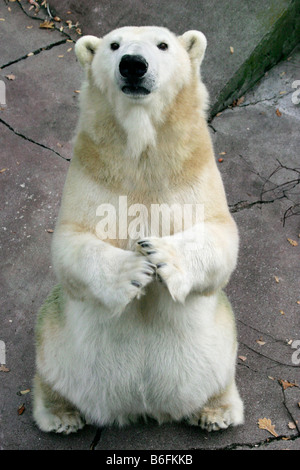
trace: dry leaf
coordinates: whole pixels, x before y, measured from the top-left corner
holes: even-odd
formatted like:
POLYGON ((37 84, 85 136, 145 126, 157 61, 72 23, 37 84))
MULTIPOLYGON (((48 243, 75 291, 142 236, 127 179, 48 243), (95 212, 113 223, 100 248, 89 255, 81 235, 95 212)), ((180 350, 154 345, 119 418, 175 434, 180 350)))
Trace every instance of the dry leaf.
POLYGON ((287 238, 287 241, 293 246, 298 246, 298 242, 290 238, 287 238))
POLYGON ((279 118, 282 114, 277 107, 276 112, 276 114, 279 118))
POLYGON ((276 283, 279 283, 279 278, 276 276, 274 276, 276 283))
POLYGON ((295 383, 292 383, 288 381, 280 379, 277 381, 280 383, 284 390, 285 390, 290 387, 297 387, 299 386, 295 383))
POLYGON ((54 22, 46 20, 42 23, 40 23, 39 28, 44 29, 53 29, 54 27, 54 22))
POLYGON ((27 54, 27 57, 33 56, 34 54, 35 53, 31 52, 27 54))
POLYGON ((237 100, 237 101, 236 105, 239 106, 245 101, 245 97, 243 96, 241 97, 237 100))
POLYGON ((234 53, 234 49, 231 45, 230 47, 230 51, 232 55, 234 53))
POLYGON ((289 429, 296 429, 296 424, 292 422, 289 422, 288 425, 289 429))
POLYGON ((285 312, 282 310, 280 310, 281 315, 285 315, 285 312))
POLYGON ((32 390, 29 389, 25 389, 27 390, 23 390, 19 392, 20 395, 24 395, 30 392, 32 390))
POLYGON ((216 117, 218 117, 224 112, 218 112, 216 115, 216 117))
POLYGON ((15 80, 15 78, 16 78, 14 74, 9 74, 5 76, 8 80, 15 80))
POLYGON ((5 364, 1 364, 0 367, 0 372, 8 372, 11 370, 4 365, 5 364))
POLYGON ((2 173, 6 171, 8 169, 4 168, 0 170, 0 173, 2 173))
POLYGON ((278 437, 278 435, 275 430, 275 426, 273 425, 272 424, 270 419, 264 418, 263 419, 259 419, 258 422, 259 428, 262 429, 266 430, 270 433, 275 437, 278 437))
POLYGON ((227 153, 225 152, 220 152, 219 155, 225 155, 227 153))
POLYGON ((247 357, 243 356, 238 356, 238 358, 244 362, 247 360, 247 357))
POLYGON ((55 231, 52 229, 47 229, 45 230, 49 233, 53 233, 55 231))
POLYGON ((25 405, 24 403, 18 407, 18 415, 22 415, 25 410, 25 405))
POLYGON ((259 340, 256 340, 257 344, 259 344, 261 346, 265 344, 266 344, 266 341, 265 343, 261 337, 259 340))

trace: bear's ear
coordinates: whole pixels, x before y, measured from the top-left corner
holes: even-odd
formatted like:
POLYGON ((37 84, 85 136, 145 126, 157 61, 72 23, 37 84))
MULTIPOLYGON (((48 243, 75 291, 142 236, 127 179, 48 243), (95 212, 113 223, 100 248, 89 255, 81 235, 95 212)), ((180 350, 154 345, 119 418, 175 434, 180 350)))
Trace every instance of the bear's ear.
POLYGON ((200 65, 204 57, 205 52, 207 44, 206 36, 201 32, 195 30, 191 30, 184 33, 179 39, 187 51, 189 55, 191 60, 196 62, 200 65))
POLYGON ((96 51, 101 41, 101 39, 91 35, 87 35, 82 37, 76 42, 75 47, 75 53, 81 65, 84 66, 91 63, 95 54, 96 51))

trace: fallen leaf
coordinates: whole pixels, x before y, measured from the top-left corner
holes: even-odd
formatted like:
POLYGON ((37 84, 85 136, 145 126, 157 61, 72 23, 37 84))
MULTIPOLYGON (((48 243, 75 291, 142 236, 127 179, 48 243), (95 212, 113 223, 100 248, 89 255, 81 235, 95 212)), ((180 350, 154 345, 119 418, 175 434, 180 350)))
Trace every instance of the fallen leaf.
POLYGON ((15 78, 16 78, 14 74, 9 74, 5 76, 8 80, 15 80, 15 78))
POLYGON ((0 173, 2 173, 6 171, 8 169, 4 168, 0 170, 0 173))
POLYGON ((282 114, 277 107, 276 111, 276 115, 279 117, 283 115, 282 114))
POLYGON ((38 11, 39 7, 38 3, 34 0, 28 0, 28 2, 32 5, 34 5, 37 9, 38 11))
POLYGON ((53 19, 55 20, 53 21, 60 22, 61 22, 61 19, 57 16, 56 15, 53 19))
POLYGON ((30 389, 26 389, 26 390, 19 391, 18 394, 19 395, 24 395, 30 392, 31 390, 30 389))
POLYGON ((54 23, 55 22, 46 20, 42 23, 40 23, 39 28, 44 29, 53 29, 54 27, 54 23))
POLYGON ((242 104, 245 100, 245 97, 243 96, 241 97, 237 100, 236 106, 237 105, 238 106, 242 104))
POLYGON ((53 233, 55 231, 52 229, 47 229, 45 230, 49 233, 53 233))
POLYGON ((74 90, 74 93, 80 93, 80 90, 74 90))
POLYGON ((25 27, 28 29, 32 29, 34 27, 32 25, 30 26, 25 27))
POLYGON ((282 91, 278 94, 283 95, 287 93, 287 91, 282 91))
POLYGON ((276 283, 279 283, 280 282, 278 277, 276 276, 274 276, 276 283))
POLYGON ((289 422, 288 425, 289 429, 296 429, 296 424, 292 422, 289 422))
POLYGON ((290 238, 287 238, 287 241, 293 246, 298 246, 298 242, 290 238))
POLYGON ((18 407, 18 415, 22 415, 25 410, 25 405, 24 403, 18 407))
POLYGON ((296 304, 300 305, 300 301, 299 300, 295 302, 298 303, 296 304))
POLYGON ((260 339, 256 340, 257 344, 259 344, 261 346, 265 344, 266 344, 266 341, 265 343, 261 337, 260 339))
POLYGON ((243 356, 238 356, 238 358, 244 362, 247 360, 247 357, 243 356))
POLYGON ((298 406, 300 409, 300 402, 298 402, 298 406))
POLYGON ((225 155, 227 153, 225 152, 220 152, 219 155, 225 155))
POLYGON ((275 426, 273 424, 272 426, 271 420, 266 418, 261 418, 263 419, 259 419, 258 422, 259 428, 262 429, 266 430, 270 433, 275 437, 278 437, 278 435, 275 430, 275 426))
POLYGON ((218 117, 224 112, 218 112, 216 115, 216 117, 218 117))
POLYGON ((281 315, 285 315, 285 312, 282 310, 280 310, 281 315))
POLYGON ((27 54, 27 57, 33 56, 34 54, 35 53, 31 52, 27 54))
POLYGON ((4 365, 5 364, 1 364, 0 367, 0 372, 8 372, 11 370, 4 365))
POLYGON ((234 49, 231 45, 230 47, 230 51, 232 55, 234 53, 234 49))
POLYGON ((65 55, 59 55, 56 57, 61 58, 65 57, 63 56, 65 55))
POLYGON ((278 382, 280 383, 284 390, 285 390, 290 387, 298 387, 298 384, 289 382, 289 381, 281 379, 279 379, 278 382))

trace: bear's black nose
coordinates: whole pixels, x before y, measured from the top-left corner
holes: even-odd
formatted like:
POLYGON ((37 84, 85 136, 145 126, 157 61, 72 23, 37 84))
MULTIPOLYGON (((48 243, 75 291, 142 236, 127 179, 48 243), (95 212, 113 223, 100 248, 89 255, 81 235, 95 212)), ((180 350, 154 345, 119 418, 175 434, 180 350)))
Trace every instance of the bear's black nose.
POLYGON ((142 78, 146 73, 148 69, 148 64, 146 60, 142 56, 136 55, 128 55, 128 54, 123 56, 120 62, 119 67, 120 73, 124 78, 133 79, 142 78))

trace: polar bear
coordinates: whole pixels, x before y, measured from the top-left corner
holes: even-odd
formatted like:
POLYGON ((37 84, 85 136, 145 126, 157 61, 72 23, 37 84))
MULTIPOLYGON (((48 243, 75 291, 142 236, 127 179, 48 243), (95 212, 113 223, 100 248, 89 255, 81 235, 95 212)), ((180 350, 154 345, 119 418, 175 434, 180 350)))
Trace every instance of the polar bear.
POLYGON ((121 27, 101 38, 85 35, 76 42, 75 53, 86 74, 80 96, 80 113, 74 140, 74 150, 65 185, 52 247, 53 262, 58 282, 39 311, 36 326, 36 373, 34 381, 34 419, 41 430, 65 433, 75 432, 88 422, 100 427, 113 424, 124 425, 142 417, 150 416, 160 422, 184 420, 211 432, 243 423, 243 405, 235 381, 237 339, 234 315, 223 289, 236 265, 239 241, 237 227, 229 211, 221 178, 216 164, 206 120, 208 95, 200 76, 200 67, 206 48, 206 38, 201 32, 191 30, 178 37, 164 27, 121 27), (153 207, 169 209, 169 229, 162 233, 164 223, 161 210, 158 224, 149 224, 153 207), (203 209, 199 218, 192 211, 187 218, 183 209, 196 206, 203 209), (135 230, 128 231, 129 220, 136 220, 135 230), (119 208, 121 199, 126 201, 127 212, 119 208))

